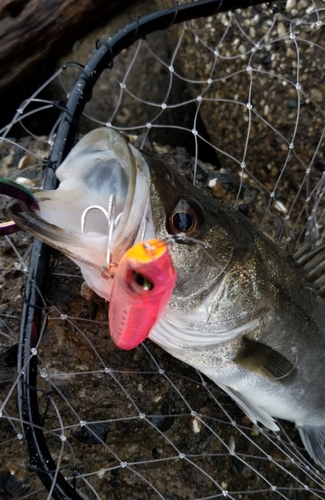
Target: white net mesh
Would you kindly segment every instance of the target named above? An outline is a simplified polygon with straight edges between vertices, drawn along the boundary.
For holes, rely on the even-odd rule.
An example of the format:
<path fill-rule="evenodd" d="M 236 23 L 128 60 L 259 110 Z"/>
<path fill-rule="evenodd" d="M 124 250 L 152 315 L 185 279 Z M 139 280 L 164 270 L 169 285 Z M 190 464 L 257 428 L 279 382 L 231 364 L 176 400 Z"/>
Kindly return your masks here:
<path fill-rule="evenodd" d="M 324 182 L 325 18 L 323 4 L 301 0 L 278 5 L 274 9 L 264 6 L 192 21 L 149 36 L 123 52 L 114 62 L 114 68 L 103 73 L 95 87 L 79 127 L 80 135 L 98 126 L 111 126 L 128 134 L 139 147 L 149 147 L 160 153 L 189 179 L 225 203 L 238 207 L 286 250 L 294 253 L 306 240 L 322 236 L 324 229 Z M 41 418 L 40 424 L 57 468 L 84 499 L 207 499 L 224 497 L 239 500 L 266 498 L 304 499 L 325 498 L 323 471 L 315 466 L 306 453 L 292 424 L 280 421 L 281 432 L 276 434 L 253 425 L 231 400 L 199 373 L 174 359 L 148 340 L 131 352 L 119 351 L 110 340 L 107 324 L 107 304 L 83 287 L 79 269 L 57 252 L 48 277 L 42 334 L 38 349 L 38 379 L 37 392 Z M 22 436 L 16 401 L 16 351 L 25 280 L 27 275 L 32 238 L 27 233 L 20 232 L 1 239 L 0 422 L 0 492 L 3 498 L 51 498 L 31 468 Z M 60 70 L 19 109 L 15 117 L 1 132 L 1 175 L 16 180 L 20 176 L 27 187 L 41 187 L 43 159 L 51 152 L 62 104 L 80 70 L 77 65 L 70 64 Z M 1 209 L 5 207 L 7 200 L 1 199 Z"/>

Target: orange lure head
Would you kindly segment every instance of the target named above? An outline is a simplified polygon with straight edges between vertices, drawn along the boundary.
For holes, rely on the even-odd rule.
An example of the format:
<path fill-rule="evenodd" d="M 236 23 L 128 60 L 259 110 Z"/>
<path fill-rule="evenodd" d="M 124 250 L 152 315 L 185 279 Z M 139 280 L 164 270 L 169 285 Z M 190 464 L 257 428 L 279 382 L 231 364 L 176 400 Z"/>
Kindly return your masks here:
<path fill-rule="evenodd" d="M 109 307 L 109 327 L 112 338 L 116 345 L 123 349 L 132 349 L 141 343 L 148 335 L 154 325 L 163 313 L 169 301 L 176 282 L 176 273 L 166 243 L 156 239 L 142 242 L 135 245 L 127 251 L 121 260 L 114 278 Z"/>

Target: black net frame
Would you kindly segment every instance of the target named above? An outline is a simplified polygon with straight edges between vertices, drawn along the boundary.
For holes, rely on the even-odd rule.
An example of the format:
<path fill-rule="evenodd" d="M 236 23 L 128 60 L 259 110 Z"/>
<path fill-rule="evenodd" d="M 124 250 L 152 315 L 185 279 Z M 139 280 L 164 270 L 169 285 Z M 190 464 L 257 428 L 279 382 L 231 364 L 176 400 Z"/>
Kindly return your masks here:
<path fill-rule="evenodd" d="M 56 469 L 55 463 L 50 453 L 43 433 L 38 409 L 37 392 L 37 349 L 46 316 L 46 306 L 42 298 L 42 292 L 45 288 L 51 250 L 47 245 L 35 240 L 32 250 L 23 306 L 19 339 L 18 362 L 17 368 L 20 375 L 18 386 L 18 405 L 21 422 L 23 422 L 23 433 L 29 454 L 31 468 L 36 471 L 45 486 L 56 500 L 82 500 L 74 487 L 70 485 Z M 182 5 L 176 4 L 173 8 L 153 13 L 137 20 L 119 31 L 106 41 L 99 41 L 96 51 L 82 71 L 66 103 L 61 116 L 51 156 L 48 161 L 48 167 L 43 189 L 55 189 L 58 183 L 55 172 L 76 141 L 79 120 L 86 104 L 91 98 L 92 90 L 101 74 L 107 68 L 112 68 L 114 58 L 124 49 L 129 47 L 138 40 L 155 31 L 166 29 L 175 24 L 201 17 L 208 17 L 218 13 L 261 4 L 261 0 L 202 0 L 198 2 Z"/>

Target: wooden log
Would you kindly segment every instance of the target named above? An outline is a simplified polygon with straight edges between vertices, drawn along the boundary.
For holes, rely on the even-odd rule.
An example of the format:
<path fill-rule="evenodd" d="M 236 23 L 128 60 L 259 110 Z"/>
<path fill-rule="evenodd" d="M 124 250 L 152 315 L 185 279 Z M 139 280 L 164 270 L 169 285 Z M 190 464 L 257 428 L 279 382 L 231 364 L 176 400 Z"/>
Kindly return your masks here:
<path fill-rule="evenodd" d="M 94 28 L 97 24 L 130 4 L 133 0 L 2 0 L 0 7 L 0 94 L 21 79 L 33 74 L 47 58 L 54 58 L 67 49 L 80 37 Z"/>

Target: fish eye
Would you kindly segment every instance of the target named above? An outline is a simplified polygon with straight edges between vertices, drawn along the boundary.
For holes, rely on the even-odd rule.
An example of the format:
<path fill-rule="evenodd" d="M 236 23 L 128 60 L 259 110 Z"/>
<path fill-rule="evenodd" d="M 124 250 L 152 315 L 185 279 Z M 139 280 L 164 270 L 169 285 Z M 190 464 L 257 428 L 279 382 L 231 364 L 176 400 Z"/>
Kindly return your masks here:
<path fill-rule="evenodd" d="M 174 229 L 179 232 L 183 232 L 186 233 L 192 230 L 194 226 L 195 222 L 194 218 L 193 217 L 190 213 L 183 211 L 179 211 L 172 215 L 171 222 Z"/>
<path fill-rule="evenodd" d="M 177 204 L 173 211 L 168 220 L 168 229 L 171 234 L 178 234 L 183 233 L 190 237 L 196 237 L 200 232 L 202 228 L 203 215 L 202 210 L 196 203 L 191 200 L 180 199 Z"/>
<path fill-rule="evenodd" d="M 135 271 L 133 271 L 132 274 L 132 276 L 134 283 L 140 287 L 141 287 L 142 290 L 147 291 L 152 290 L 154 286 L 152 282 L 149 280 L 143 275 Z"/>

